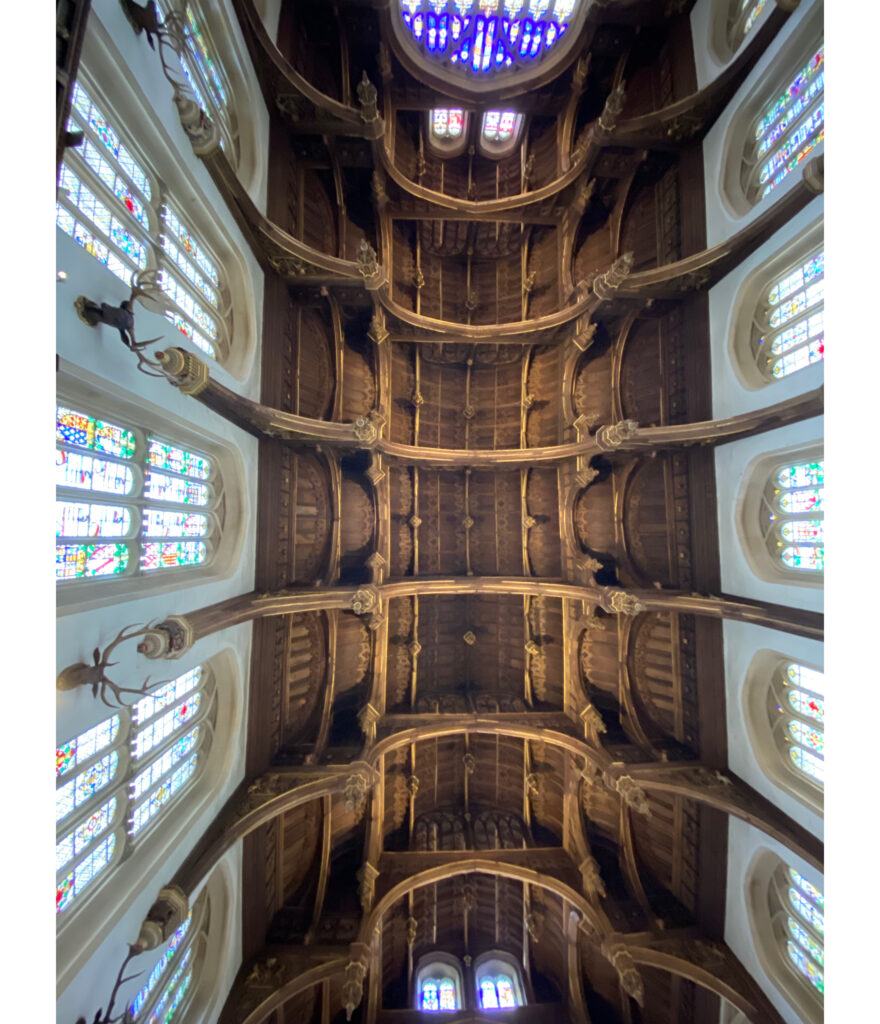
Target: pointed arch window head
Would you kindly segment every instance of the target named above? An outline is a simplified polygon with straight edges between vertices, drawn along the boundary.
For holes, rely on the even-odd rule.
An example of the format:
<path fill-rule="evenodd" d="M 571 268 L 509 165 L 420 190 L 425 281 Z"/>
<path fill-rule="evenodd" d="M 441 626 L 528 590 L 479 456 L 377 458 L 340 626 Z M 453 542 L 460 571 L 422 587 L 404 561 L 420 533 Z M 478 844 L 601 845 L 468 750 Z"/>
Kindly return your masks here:
<path fill-rule="evenodd" d="M 205 565 L 211 558 L 222 527 L 223 507 L 217 496 L 221 488 L 210 458 L 127 426 L 112 423 L 86 412 L 61 405 L 56 407 L 56 580 L 64 582 Z"/>
<path fill-rule="evenodd" d="M 112 716 L 56 748 L 56 911 L 60 914 L 129 853 L 149 825 L 188 789 L 204 762 L 212 738 L 215 688 L 211 671 L 201 664 L 142 698 L 134 708 Z"/>
<path fill-rule="evenodd" d="M 743 164 L 742 183 L 746 199 L 753 205 L 771 193 L 824 139 L 824 44 L 820 44 L 780 91 L 764 106 L 756 120 L 751 140 L 747 143 Z"/>
<path fill-rule="evenodd" d="M 177 330 L 204 354 L 222 360 L 228 352 L 231 335 L 230 305 L 220 266 L 159 184 L 143 162 L 134 157 L 85 87 L 78 81 L 74 86 L 68 130 L 81 130 L 85 136 L 83 147 L 67 150 L 60 172 L 56 224 L 128 286 L 135 272 L 155 267 L 159 270 L 158 280 L 166 300 L 165 316 Z"/>

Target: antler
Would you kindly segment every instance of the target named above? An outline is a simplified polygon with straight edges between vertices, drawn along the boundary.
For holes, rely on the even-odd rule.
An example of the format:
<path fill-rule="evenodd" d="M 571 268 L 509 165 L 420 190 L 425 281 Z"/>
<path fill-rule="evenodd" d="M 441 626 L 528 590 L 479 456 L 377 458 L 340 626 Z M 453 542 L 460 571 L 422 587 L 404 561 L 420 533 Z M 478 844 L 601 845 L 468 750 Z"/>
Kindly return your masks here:
<path fill-rule="evenodd" d="M 123 978 L 123 973 L 131 959 L 143 951 L 143 947 L 137 944 L 129 944 L 129 951 L 118 972 L 115 984 L 111 992 L 106 1011 L 98 1010 L 92 1024 L 114 1024 L 123 1020 L 130 1021 L 132 1018 L 127 1008 L 118 1016 L 112 1018 L 111 1014 L 116 997 L 121 986 L 125 983 L 139 976 L 143 971 Z M 75 1024 L 86 1024 L 85 1017 L 80 1017 Z"/>

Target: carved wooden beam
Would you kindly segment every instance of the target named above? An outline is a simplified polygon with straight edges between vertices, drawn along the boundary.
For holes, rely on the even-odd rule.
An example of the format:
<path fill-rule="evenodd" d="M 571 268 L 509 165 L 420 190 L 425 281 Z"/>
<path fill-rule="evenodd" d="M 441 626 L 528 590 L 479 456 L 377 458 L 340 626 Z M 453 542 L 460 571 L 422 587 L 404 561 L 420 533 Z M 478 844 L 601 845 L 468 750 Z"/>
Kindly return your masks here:
<path fill-rule="evenodd" d="M 373 128 L 362 120 L 359 110 L 328 96 L 316 88 L 290 64 L 269 36 L 252 0 L 231 0 L 269 111 L 277 109 L 294 122 L 324 120 L 331 122 L 325 127 L 335 127 L 337 134 L 371 137 Z"/>
<path fill-rule="evenodd" d="M 757 983 L 725 943 L 702 937 L 687 937 L 657 934 L 643 939 L 632 936 L 619 936 L 619 943 L 628 953 L 634 964 L 657 968 L 685 978 L 729 1001 L 746 1015 L 751 1024 L 783 1024 L 783 1019 Z"/>
<path fill-rule="evenodd" d="M 696 291 L 709 289 L 756 250 L 779 229 L 824 191 L 824 155 L 811 158 L 804 166 L 800 179 L 782 198 L 770 203 L 762 213 L 730 238 L 713 247 L 678 261 L 655 268 L 629 274 L 616 289 L 614 299 L 619 302 L 653 299 L 675 299 Z"/>
<path fill-rule="evenodd" d="M 734 60 L 707 86 L 695 93 L 659 110 L 618 122 L 607 141 L 610 146 L 658 149 L 677 149 L 702 139 L 718 118 L 747 76 L 781 29 L 793 9 L 786 9 L 776 6 Z"/>

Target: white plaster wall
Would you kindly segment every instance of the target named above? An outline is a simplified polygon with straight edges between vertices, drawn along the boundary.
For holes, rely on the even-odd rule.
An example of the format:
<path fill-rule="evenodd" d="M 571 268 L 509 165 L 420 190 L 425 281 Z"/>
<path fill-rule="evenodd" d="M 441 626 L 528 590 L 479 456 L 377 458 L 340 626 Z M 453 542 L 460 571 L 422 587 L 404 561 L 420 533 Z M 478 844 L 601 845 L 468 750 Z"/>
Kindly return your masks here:
<path fill-rule="evenodd" d="M 739 166 L 741 153 L 730 148 L 728 135 L 738 111 L 769 88 L 780 67 L 795 59 L 810 45 L 815 25 L 821 24 L 822 0 L 802 0 L 797 9 L 790 17 L 705 137 L 703 143 L 704 173 L 705 177 L 707 246 L 711 247 L 726 240 L 757 217 L 771 204 L 778 201 L 800 178 L 800 172 L 795 170 L 765 199 L 741 216 L 736 213 L 722 194 L 722 177 L 729 161 Z M 693 29 L 695 12 L 707 6 L 712 0 L 700 0 L 691 15 Z M 699 51 L 706 32 L 701 36 L 694 35 L 699 70 Z M 820 143 L 810 154 L 808 160 L 824 153 L 824 143 Z M 765 18 L 770 3 L 760 17 Z M 695 32 L 700 28 L 699 16 Z"/>
<path fill-rule="evenodd" d="M 715 464 L 722 591 L 728 594 L 819 612 L 823 611 L 823 588 L 810 584 L 771 582 L 755 575 L 744 554 L 737 527 L 738 505 L 750 463 L 758 457 L 813 443 L 822 443 L 824 436 L 824 416 L 814 418 L 716 447 Z"/>
<path fill-rule="evenodd" d="M 729 417 L 789 399 L 821 386 L 824 375 L 824 363 L 815 364 L 763 387 L 747 388 L 734 370 L 734 326 L 750 334 L 752 309 L 737 310 L 738 297 L 756 273 L 791 241 L 815 224 L 823 222 L 824 196 L 817 196 L 811 203 L 709 291 L 709 312 L 713 415 L 718 418 Z"/>
<path fill-rule="evenodd" d="M 746 720 L 746 710 L 743 699 L 743 685 L 754 655 L 761 650 L 770 649 L 807 664 L 822 666 L 824 659 L 824 643 L 747 623 L 724 621 L 723 627 L 728 753 L 729 768 L 789 816 L 820 839 L 824 836 L 824 819 L 792 795 L 768 779 L 757 760 Z"/>
<path fill-rule="evenodd" d="M 83 325 L 72 306 L 78 294 L 115 304 L 128 297 L 129 289 L 60 230 L 56 231 L 56 267 L 68 275 L 55 289 L 59 387 L 91 392 L 112 406 L 130 409 L 135 424 L 140 416 L 199 439 L 209 451 L 218 450 L 224 462 L 228 506 L 235 512 L 223 535 L 236 537 L 227 559 L 203 572 L 147 580 L 119 599 L 70 585 L 63 588 L 57 627 L 56 669 L 91 658 L 91 651 L 108 643 L 122 627 L 190 611 L 254 589 L 258 441 L 163 380 L 143 376 L 115 331 Z M 178 661 L 152 662 L 137 654 L 134 641 L 119 647 L 110 676 L 122 685 L 140 685 L 148 675 L 155 681 L 169 679 L 212 657 L 228 668 L 218 689 L 218 737 L 208 753 L 207 767 L 184 800 L 169 807 L 168 815 L 115 870 L 61 916 L 56 963 L 57 1019 L 93 1018 L 97 1006 L 104 1004 L 120 964 L 159 888 L 168 882 L 244 776 L 244 755 L 252 629 L 251 623 L 206 636 Z M 81 65 L 90 71 L 121 113 L 138 125 L 136 139 L 197 229 L 199 218 L 210 218 L 223 266 L 236 276 L 233 344 L 249 345 L 249 354 L 236 375 L 211 362 L 211 376 L 245 397 L 259 397 L 263 274 L 203 165 L 195 156 L 177 120 L 170 87 L 162 75 L 157 55 L 133 33 L 116 0 L 94 0 Z M 221 928 L 222 946 L 213 947 L 209 992 L 195 990 L 188 1021 L 215 1021 L 240 963 L 240 843 L 222 861 L 230 892 L 222 919 L 212 920 L 212 929 Z M 236 87 L 247 86 L 243 117 L 259 158 L 251 164 L 246 185 L 258 206 L 265 207 L 265 163 L 268 152 L 268 118 L 233 14 L 226 1 L 210 4 L 211 18 L 228 28 L 222 47 L 243 64 L 229 74 Z M 86 690 L 56 693 L 56 740 L 65 741 L 111 714 Z M 188 345 L 164 318 L 137 305 L 137 338 L 163 336 L 165 345 Z M 125 988 L 116 1008 L 143 984 L 142 977 Z M 148 972 L 156 953 L 144 957 Z"/>
<path fill-rule="evenodd" d="M 750 924 L 747 903 L 748 897 L 746 880 L 750 865 L 760 850 L 771 850 L 824 892 L 824 877 L 791 851 L 755 828 L 736 818 L 731 818 L 729 823 L 727 901 L 724 940 L 756 981 L 788 1024 L 802 1024 L 801 1017 L 790 1005 L 764 969 L 757 954 Z"/>

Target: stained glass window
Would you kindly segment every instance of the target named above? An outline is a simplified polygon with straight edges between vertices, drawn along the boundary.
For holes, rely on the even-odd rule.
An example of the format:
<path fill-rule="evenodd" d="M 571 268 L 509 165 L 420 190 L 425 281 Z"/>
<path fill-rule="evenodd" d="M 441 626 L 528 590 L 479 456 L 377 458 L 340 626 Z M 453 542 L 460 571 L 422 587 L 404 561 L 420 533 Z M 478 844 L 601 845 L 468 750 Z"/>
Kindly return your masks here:
<path fill-rule="evenodd" d="M 194 345 L 213 359 L 228 349 L 229 329 L 219 266 L 182 217 L 164 197 L 156 197 L 148 175 L 95 104 L 82 84 L 74 85 L 69 130 L 82 130 L 86 137 L 82 147 L 68 149 L 60 172 L 56 224 L 128 285 L 134 271 L 155 265 L 160 268 L 159 281 L 167 300 L 166 318 Z M 205 37 L 189 7 L 185 32 L 192 51 L 187 70 L 198 65 L 204 73 L 203 86 L 215 100 L 226 96 L 221 75 L 207 52 Z"/>
<path fill-rule="evenodd" d="M 56 859 L 58 911 L 65 909 L 75 898 L 122 850 L 122 825 L 127 819 L 129 835 L 137 842 L 144 828 L 162 814 L 191 784 L 202 764 L 211 738 L 214 688 L 211 673 L 199 665 L 142 697 L 133 707 L 109 718 L 56 748 Z M 140 996 L 142 1004 L 150 994 L 146 990 Z"/>
<path fill-rule="evenodd" d="M 445 979 L 440 982 L 439 990 L 440 996 L 439 1001 L 441 1010 L 448 1011 L 453 1011 L 457 1009 L 457 1003 L 455 985 L 450 979 Z"/>
<path fill-rule="evenodd" d="M 432 1013 L 453 1012 L 461 1008 L 459 1004 L 459 986 L 448 972 L 456 970 L 443 964 L 428 964 L 419 970 L 417 980 L 416 1005 L 419 1010 Z"/>
<path fill-rule="evenodd" d="M 812 995 L 818 999 L 824 995 L 824 899 L 821 892 L 794 869 L 779 862 L 770 879 L 768 902 L 772 929 L 778 944 L 782 965 L 794 972 Z"/>
<path fill-rule="evenodd" d="M 824 461 L 819 460 L 788 465 L 779 468 L 765 490 L 763 501 L 764 515 L 764 534 L 769 549 L 783 567 L 797 574 L 821 574 L 824 570 Z"/>
<path fill-rule="evenodd" d="M 766 5 L 767 0 L 731 0 L 727 35 L 728 43 L 731 53 L 735 52 L 745 37 L 750 31 Z"/>
<path fill-rule="evenodd" d="M 478 987 L 480 1004 L 482 1009 L 500 1009 L 515 1008 L 518 1004 L 513 982 L 509 975 L 501 973 L 496 975 L 479 977 Z"/>
<path fill-rule="evenodd" d="M 399 0 L 398 12 L 406 31 L 420 52 L 431 59 L 480 77 L 508 69 L 516 65 L 525 66 L 543 58 L 566 34 L 580 0 Z"/>
<path fill-rule="evenodd" d="M 499 1007 L 497 991 L 494 980 L 490 978 L 484 978 L 480 983 L 480 996 L 482 1009 L 493 1009 Z"/>
<path fill-rule="evenodd" d="M 192 920 L 192 911 L 190 911 L 185 921 L 177 929 L 169 941 L 160 958 L 154 966 L 146 983 L 131 1003 L 129 1009 L 132 1018 L 136 1018 L 143 1009 L 152 994 L 156 989 L 170 964 L 174 962 L 176 956 L 189 931 Z"/>
<path fill-rule="evenodd" d="M 746 196 L 754 203 L 765 197 L 789 175 L 824 138 L 824 46 L 820 45 L 792 78 L 786 87 L 770 101 L 759 116 L 755 125 L 753 142 L 744 162 Z"/>
<path fill-rule="evenodd" d="M 753 336 L 753 349 L 759 368 L 768 379 L 779 379 L 824 359 L 824 249 L 819 249 L 777 278 L 764 290 L 756 315 Z"/>
<path fill-rule="evenodd" d="M 440 140 L 454 140 L 461 137 L 464 125 L 464 111 L 460 109 L 436 109 L 431 112 L 431 130 L 434 137 Z"/>
<path fill-rule="evenodd" d="M 92 416 L 60 404 L 56 411 L 56 580 L 108 578 L 138 571 L 150 572 L 205 564 L 211 554 L 208 540 L 215 529 L 215 517 L 206 513 L 213 500 L 211 459 L 181 446 Z M 117 501 L 94 500 L 107 496 Z M 201 512 L 193 512 L 191 506 L 200 506 Z"/>
<path fill-rule="evenodd" d="M 425 981 L 422 986 L 422 1009 L 428 1011 L 437 1011 L 440 1009 L 439 1000 L 439 991 L 437 983 L 433 981 Z"/>
<path fill-rule="evenodd" d="M 514 111 L 489 111 L 484 114 L 482 132 L 483 137 L 487 142 L 506 143 L 511 139 L 517 130 L 520 119 L 519 115 Z"/>
<path fill-rule="evenodd" d="M 781 751 L 787 757 L 787 762 L 795 771 L 821 787 L 824 783 L 824 678 L 821 672 L 793 662 L 786 662 L 774 672 L 771 688 L 770 707 L 771 723 Z"/>

